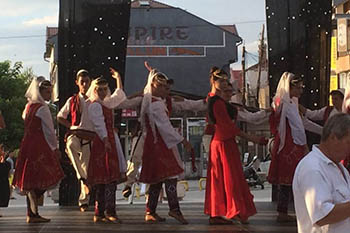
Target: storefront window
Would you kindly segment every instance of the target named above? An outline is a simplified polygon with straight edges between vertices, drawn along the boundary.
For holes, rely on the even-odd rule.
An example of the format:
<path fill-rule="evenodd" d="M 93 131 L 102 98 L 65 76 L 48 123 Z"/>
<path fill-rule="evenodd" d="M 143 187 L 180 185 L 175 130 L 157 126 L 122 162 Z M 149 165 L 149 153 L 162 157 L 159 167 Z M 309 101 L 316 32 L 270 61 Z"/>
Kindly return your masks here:
<path fill-rule="evenodd" d="M 187 139 L 191 144 L 193 146 L 196 158 L 200 158 L 201 156 L 202 137 L 204 133 L 205 123 L 206 125 L 205 118 L 188 118 L 187 121 Z M 192 158 L 188 158 L 189 161 Z"/>
<path fill-rule="evenodd" d="M 343 72 L 344 73 L 340 73 L 339 76 L 339 88 L 344 88 L 346 87 L 346 83 L 347 77 L 348 76 L 350 75 L 349 73 Z"/>
<path fill-rule="evenodd" d="M 172 126 L 173 126 L 175 130 L 177 130 L 178 133 L 183 136 L 183 119 L 181 118 L 172 118 L 170 119 Z M 179 153 L 181 157 L 182 161 L 184 161 L 185 157 L 184 159 L 184 154 L 183 150 L 184 151 L 181 143 L 180 143 L 177 145 Z"/>

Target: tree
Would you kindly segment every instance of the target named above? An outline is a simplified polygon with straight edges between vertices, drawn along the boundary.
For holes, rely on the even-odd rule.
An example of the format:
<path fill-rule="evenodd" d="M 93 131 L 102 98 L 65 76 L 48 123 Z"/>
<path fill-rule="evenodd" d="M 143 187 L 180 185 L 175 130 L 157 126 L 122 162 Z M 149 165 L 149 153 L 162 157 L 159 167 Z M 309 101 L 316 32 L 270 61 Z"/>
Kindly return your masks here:
<path fill-rule="evenodd" d="M 26 100 L 24 96 L 27 88 L 30 82 L 34 76 L 31 68 L 27 69 L 23 69 L 22 62 L 15 62 L 11 68 L 11 61 L 4 61 L 0 63 L 0 110 L 1 110 L 6 123 L 6 128 L 1 130 L 0 131 L 0 143 L 5 145 L 9 150 L 13 150 L 19 147 L 21 141 L 23 136 L 24 128 L 24 124 L 21 116 L 26 103 Z"/>

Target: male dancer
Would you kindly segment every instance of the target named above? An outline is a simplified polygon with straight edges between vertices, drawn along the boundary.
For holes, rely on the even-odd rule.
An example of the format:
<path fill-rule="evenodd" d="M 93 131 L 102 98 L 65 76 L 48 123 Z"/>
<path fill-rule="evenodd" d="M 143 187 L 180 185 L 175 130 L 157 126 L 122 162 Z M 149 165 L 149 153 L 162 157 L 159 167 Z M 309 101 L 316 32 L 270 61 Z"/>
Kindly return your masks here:
<path fill-rule="evenodd" d="M 80 211 L 83 212 L 87 211 L 89 200 L 89 188 L 86 182 L 88 165 L 89 165 L 91 141 L 94 137 L 93 126 L 88 116 L 88 106 L 91 104 L 86 95 L 87 91 L 90 87 L 91 81 L 87 70 L 82 69 L 77 72 L 75 83 L 79 88 L 79 92 L 68 99 L 64 106 L 62 107 L 57 116 L 57 121 L 68 129 L 66 141 L 66 151 L 71 162 L 76 172 L 77 177 L 81 185 L 81 190 L 79 198 L 79 203 Z"/>

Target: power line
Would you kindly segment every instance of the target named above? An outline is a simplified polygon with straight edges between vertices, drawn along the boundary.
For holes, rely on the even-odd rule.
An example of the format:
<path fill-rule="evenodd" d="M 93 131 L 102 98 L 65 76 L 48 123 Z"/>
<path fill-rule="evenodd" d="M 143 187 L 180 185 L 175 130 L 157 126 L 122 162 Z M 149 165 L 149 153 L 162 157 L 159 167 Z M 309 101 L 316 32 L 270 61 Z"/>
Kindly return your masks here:
<path fill-rule="evenodd" d="M 259 23 L 266 22 L 266 20 L 256 20 L 252 21 L 244 21 L 232 23 L 235 25 L 240 24 L 248 24 Z"/>
<path fill-rule="evenodd" d="M 18 39 L 31 38 L 46 37 L 46 35 L 23 35 L 21 36 L 0 36 L 0 39 Z M 229 24 L 228 25 L 246 24 L 250 24 L 257 23 L 265 22 L 265 20 L 255 20 L 251 21 L 245 21 L 237 22 Z M 189 27 L 205 27 L 208 25 L 189 25 Z M 220 24 L 216 25 L 219 26 L 220 26 Z"/>
<path fill-rule="evenodd" d="M 22 36 L 0 36 L 0 39 L 16 39 L 31 38 L 46 37 L 46 35 L 24 35 Z"/>

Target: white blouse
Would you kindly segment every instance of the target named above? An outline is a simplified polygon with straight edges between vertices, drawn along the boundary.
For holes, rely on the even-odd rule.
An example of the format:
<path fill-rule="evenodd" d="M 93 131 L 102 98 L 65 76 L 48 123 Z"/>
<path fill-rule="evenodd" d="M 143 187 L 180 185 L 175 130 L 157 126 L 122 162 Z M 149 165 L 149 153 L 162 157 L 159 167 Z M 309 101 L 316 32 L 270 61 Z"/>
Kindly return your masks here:
<path fill-rule="evenodd" d="M 261 110 L 255 113 L 247 111 L 248 110 L 244 109 L 242 110 L 238 110 L 237 120 L 240 121 L 249 123 L 257 125 L 264 123 L 268 118 L 271 113 L 268 112 L 264 110 Z"/>
<path fill-rule="evenodd" d="M 291 132 L 293 140 L 294 143 L 298 145 L 303 145 L 307 144 L 306 136 L 305 131 L 304 125 L 301 117 L 299 113 L 298 107 L 296 104 L 292 103 L 288 103 L 284 102 L 283 107 L 284 108 L 285 108 L 286 113 L 286 117 L 288 118 L 290 129 L 291 127 Z"/>
<path fill-rule="evenodd" d="M 322 120 L 324 119 L 324 115 L 327 108 L 327 106 L 317 110 L 311 110 L 307 109 L 305 115 L 308 118 L 312 120 Z M 329 118 L 339 113 L 343 113 L 340 111 L 339 111 L 334 107 L 330 113 L 329 116 Z"/>
<path fill-rule="evenodd" d="M 137 96 L 139 97 L 135 97 L 130 99 L 127 98 L 117 106 L 117 109 L 131 109 L 138 110 L 136 109 L 140 108 L 142 102 L 142 98 L 144 98 L 141 96 Z"/>
<path fill-rule="evenodd" d="M 204 99 L 196 100 L 192 100 L 184 99 L 184 101 L 174 101 L 172 98 L 172 107 L 174 111 L 184 111 L 184 110 L 196 112 L 202 111 L 206 111 L 207 109 L 207 105 Z"/>
<path fill-rule="evenodd" d="M 88 110 L 88 115 L 94 127 L 94 130 L 100 138 L 102 141 L 106 136 L 107 138 L 107 131 L 105 123 L 105 119 L 103 114 L 102 105 L 100 105 L 105 103 L 102 101 L 100 102 L 94 102 L 89 105 Z M 115 108 L 121 103 L 125 100 L 126 97 L 124 91 L 120 89 L 116 89 L 114 93 L 108 98 L 108 106 L 113 106 L 111 107 Z"/>
<path fill-rule="evenodd" d="M 177 132 L 171 124 L 170 120 L 167 114 L 167 108 L 164 102 L 162 101 L 156 101 L 151 103 L 151 113 L 154 120 L 156 126 L 162 138 L 169 149 L 173 148 L 174 147 L 178 144 L 182 142 L 184 138 Z"/>

